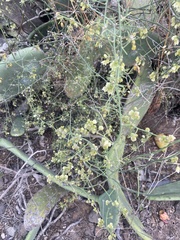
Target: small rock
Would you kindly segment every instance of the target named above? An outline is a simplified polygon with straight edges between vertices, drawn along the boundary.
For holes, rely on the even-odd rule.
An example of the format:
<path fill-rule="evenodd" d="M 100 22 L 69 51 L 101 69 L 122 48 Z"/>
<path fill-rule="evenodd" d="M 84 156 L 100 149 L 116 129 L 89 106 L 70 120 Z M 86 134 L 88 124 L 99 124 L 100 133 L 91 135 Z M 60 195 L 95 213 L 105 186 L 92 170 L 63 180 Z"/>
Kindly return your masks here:
<path fill-rule="evenodd" d="M 2 233 L 1 236 L 2 239 L 5 239 L 6 236 L 5 233 Z"/>
<path fill-rule="evenodd" d="M 8 227 L 6 231 L 9 236 L 14 237 L 16 231 L 14 227 Z"/>
<path fill-rule="evenodd" d="M 96 223 L 98 223 L 98 218 L 100 218 L 99 214 L 98 214 L 92 210 L 89 215 L 88 218 L 89 222 L 94 223 L 98 224 Z"/>

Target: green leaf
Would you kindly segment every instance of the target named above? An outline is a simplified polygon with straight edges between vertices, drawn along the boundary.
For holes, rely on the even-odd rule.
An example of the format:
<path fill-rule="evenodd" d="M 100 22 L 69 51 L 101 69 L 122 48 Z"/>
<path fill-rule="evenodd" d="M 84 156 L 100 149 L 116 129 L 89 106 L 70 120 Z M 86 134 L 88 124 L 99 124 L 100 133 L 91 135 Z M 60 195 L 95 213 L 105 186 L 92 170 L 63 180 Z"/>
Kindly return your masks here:
<path fill-rule="evenodd" d="M 47 185 L 45 186 L 32 197 L 28 203 L 27 206 L 24 217 L 24 223 L 25 229 L 29 231 L 41 225 L 45 218 L 49 213 L 54 206 L 59 200 L 63 196 L 68 193 L 68 192 L 57 185 L 55 184 L 51 184 L 53 185 Z"/>
<path fill-rule="evenodd" d="M 4 60 L 0 62 L 0 102 L 4 101 L 17 95 L 23 91 L 26 88 L 30 86 L 39 80 L 40 76 L 42 76 L 47 68 L 42 64 L 41 60 L 45 59 L 45 55 L 44 53 L 40 48 L 36 47 L 29 47 L 17 51 L 11 54 Z"/>
<path fill-rule="evenodd" d="M 180 199 L 180 181 L 176 181 L 178 182 L 169 183 L 164 185 L 159 186 L 155 188 L 149 193 L 148 191 L 145 193 L 144 194 L 149 200 L 162 201 L 179 201 Z"/>
<path fill-rule="evenodd" d="M 116 229 L 117 226 L 119 221 L 119 207 L 114 203 L 118 203 L 118 197 L 116 191 L 112 189 L 110 189 L 104 193 L 103 194 L 99 196 L 99 201 L 100 213 L 102 218 L 104 222 L 105 227 L 109 228 L 108 227 L 108 225 L 111 224 L 113 225 L 113 229 L 112 230 Z"/>

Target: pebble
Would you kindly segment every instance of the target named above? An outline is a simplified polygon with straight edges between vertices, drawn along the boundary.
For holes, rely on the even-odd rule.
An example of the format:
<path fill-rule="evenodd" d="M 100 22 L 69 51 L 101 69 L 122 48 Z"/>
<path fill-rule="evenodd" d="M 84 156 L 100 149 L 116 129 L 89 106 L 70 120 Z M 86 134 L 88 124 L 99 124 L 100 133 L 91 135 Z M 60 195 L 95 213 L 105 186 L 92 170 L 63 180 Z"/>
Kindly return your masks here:
<path fill-rule="evenodd" d="M 2 239 L 5 239 L 6 236 L 5 233 L 2 233 L 1 236 Z"/>
<path fill-rule="evenodd" d="M 6 230 L 7 234 L 12 237 L 14 237 L 16 231 L 14 227 L 8 227 Z"/>
<path fill-rule="evenodd" d="M 92 210 L 89 215 L 88 218 L 89 222 L 94 223 L 98 224 L 96 223 L 98 223 L 98 218 L 100 218 L 99 214 L 95 212 Z"/>

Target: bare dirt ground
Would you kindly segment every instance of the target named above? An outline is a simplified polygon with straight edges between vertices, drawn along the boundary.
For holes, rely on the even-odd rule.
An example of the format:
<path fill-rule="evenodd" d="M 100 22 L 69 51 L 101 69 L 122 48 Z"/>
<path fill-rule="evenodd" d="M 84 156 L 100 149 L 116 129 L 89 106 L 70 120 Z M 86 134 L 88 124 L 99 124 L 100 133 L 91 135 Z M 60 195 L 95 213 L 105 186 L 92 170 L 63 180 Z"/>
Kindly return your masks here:
<path fill-rule="evenodd" d="M 163 183 L 180 180 L 180 176 L 176 171 L 176 165 L 167 162 L 166 157 L 180 151 L 180 143 L 178 142 L 172 146 L 165 152 L 159 152 L 152 137 L 135 152 L 131 153 L 127 147 L 127 155 L 132 154 L 132 161 L 123 170 L 123 172 L 120 176 L 120 181 L 125 188 L 124 192 L 140 218 L 148 233 L 152 235 L 153 240 L 179 240 L 180 232 L 180 201 L 162 202 L 149 201 L 126 190 L 127 188 L 145 190 L 159 182 Z M 18 240 L 25 239 L 26 232 L 23 223 L 23 218 L 26 205 L 32 195 L 38 191 L 46 182 L 45 178 L 30 167 L 26 165 L 19 159 L 7 151 L 1 148 L 0 151 L 0 239 L 5 240 Z M 108 233 L 105 229 L 101 229 L 97 226 L 98 214 L 94 212 L 92 207 L 86 203 L 86 199 L 78 198 L 70 203 L 63 209 L 56 205 L 48 216 L 44 222 L 36 239 L 43 240 L 104 240 L 108 238 Z M 175 135 L 177 141 L 180 140 L 180 79 L 171 79 L 170 84 L 172 88 L 172 81 L 174 90 L 164 92 L 165 96 L 159 105 L 155 100 L 139 127 L 150 127 L 154 134 L 162 133 Z M 5 137 L 9 140 L 16 146 L 40 162 L 47 162 L 52 156 L 52 150 L 51 146 L 52 140 L 52 132 L 49 130 L 41 137 L 34 133 L 20 137 L 5 136 L 2 130 L 3 124 L 7 116 L 4 112 L 2 106 L 0 118 L 1 126 L 1 132 L 0 137 Z M 119 224 L 116 234 L 118 240 L 136 240 L 140 239 L 128 225 L 125 219 L 121 218 Z M 169 215 L 169 220 L 165 223 L 159 219 L 159 210 L 165 211 Z M 73 195 L 69 195 L 69 200 L 73 199 Z M 141 174 L 138 182 L 138 177 L 137 172 Z M 137 159 L 140 155 L 145 157 Z M 143 170 L 138 172 L 137 168 Z"/>

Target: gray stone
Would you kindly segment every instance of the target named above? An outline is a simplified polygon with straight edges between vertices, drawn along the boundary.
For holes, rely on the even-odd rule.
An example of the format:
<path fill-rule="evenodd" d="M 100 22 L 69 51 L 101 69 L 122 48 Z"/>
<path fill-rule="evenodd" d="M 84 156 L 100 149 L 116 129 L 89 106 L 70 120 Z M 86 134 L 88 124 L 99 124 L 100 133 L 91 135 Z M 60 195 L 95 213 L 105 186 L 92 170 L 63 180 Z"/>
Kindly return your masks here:
<path fill-rule="evenodd" d="M 7 234 L 12 237 L 14 237 L 16 231 L 14 227 L 8 227 L 6 230 Z"/>
<path fill-rule="evenodd" d="M 3 233 L 1 233 L 1 238 L 4 239 L 6 238 L 6 235 Z"/>
<path fill-rule="evenodd" d="M 89 222 L 94 223 L 98 224 L 96 223 L 98 223 L 98 218 L 100 218 L 99 214 L 98 214 L 92 210 L 89 215 L 88 218 Z"/>

